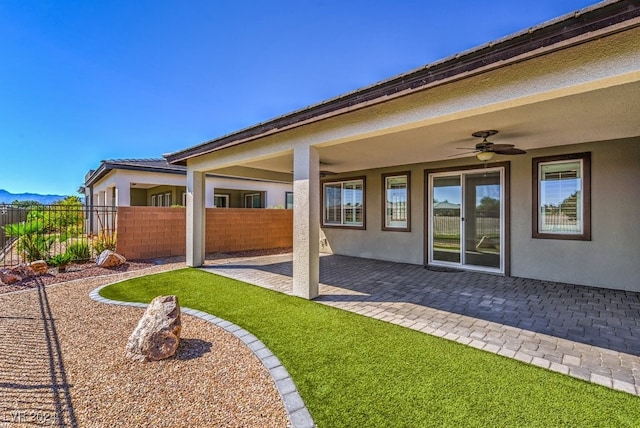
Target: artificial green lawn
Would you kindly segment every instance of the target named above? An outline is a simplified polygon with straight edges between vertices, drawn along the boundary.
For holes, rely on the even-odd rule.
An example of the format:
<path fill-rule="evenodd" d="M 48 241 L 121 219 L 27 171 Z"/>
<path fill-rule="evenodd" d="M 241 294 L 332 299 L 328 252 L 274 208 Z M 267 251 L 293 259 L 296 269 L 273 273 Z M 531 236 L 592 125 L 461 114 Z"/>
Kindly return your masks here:
<path fill-rule="evenodd" d="M 116 300 L 147 302 L 157 295 L 176 294 L 182 306 L 201 310 L 230 321 L 250 331 L 265 343 L 289 371 L 316 423 L 321 427 L 390 427 L 463 426 L 492 427 L 538 426 L 613 427 L 640 425 L 640 398 L 405 328 L 194 269 L 184 269 L 129 280 L 108 286 L 100 292 L 103 297 Z"/>

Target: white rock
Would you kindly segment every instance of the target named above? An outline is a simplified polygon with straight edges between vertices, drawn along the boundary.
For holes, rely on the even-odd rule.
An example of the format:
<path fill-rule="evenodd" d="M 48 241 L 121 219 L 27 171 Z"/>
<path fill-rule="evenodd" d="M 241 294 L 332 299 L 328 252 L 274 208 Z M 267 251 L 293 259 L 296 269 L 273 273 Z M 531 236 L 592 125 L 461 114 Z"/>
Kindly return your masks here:
<path fill-rule="evenodd" d="M 156 361 L 173 356 L 178 348 L 181 328 L 181 314 L 178 299 L 174 294 L 169 296 L 158 296 L 152 300 L 129 339 L 126 348 L 126 357 L 135 361 Z"/>
<path fill-rule="evenodd" d="M 126 263 L 126 259 L 125 257 L 110 250 L 105 250 L 96 258 L 96 265 L 100 267 L 108 268 L 109 267 L 114 267 Z"/>

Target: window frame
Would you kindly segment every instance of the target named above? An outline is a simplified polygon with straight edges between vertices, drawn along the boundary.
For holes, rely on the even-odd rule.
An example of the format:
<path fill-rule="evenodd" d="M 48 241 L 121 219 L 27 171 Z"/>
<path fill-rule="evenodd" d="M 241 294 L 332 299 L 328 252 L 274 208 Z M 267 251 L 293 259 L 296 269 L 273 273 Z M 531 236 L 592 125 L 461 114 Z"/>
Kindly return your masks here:
<path fill-rule="evenodd" d="M 293 209 L 293 192 L 291 191 L 286 191 L 285 194 L 285 209 Z M 291 197 L 291 206 L 289 206 L 289 204 L 288 199 L 290 195 Z"/>
<path fill-rule="evenodd" d="M 381 200 L 382 210 L 382 230 L 384 231 L 411 232 L 411 171 L 402 171 L 400 172 L 388 173 L 382 174 L 382 196 Z M 389 226 L 387 223 L 387 179 L 396 177 L 406 177 L 406 226 Z"/>
<path fill-rule="evenodd" d="M 244 207 L 246 208 L 257 209 L 262 207 L 262 198 L 260 193 L 254 192 L 256 193 L 246 193 L 243 195 L 244 203 Z M 254 207 L 253 204 L 254 199 L 257 197 L 259 207 Z M 251 199 L 251 206 L 247 206 L 247 198 L 250 197 Z"/>
<path fill-rule="evenodd" d="M 337 179 L 323 180 L 321 183 L 321 223 L 323 228 L 351 229 L 358 230 L 366 230 L 366 176 L 359 176 L 357 177 L 350 177 Z M 327 185 L 341 183 L 353 182 L 356 181 L 362 181 L 362 225 L 345 224 L 343 215 L 341 219 L 342 224 L 326 224 L 326 211 L 325 211 L 326 195 L 325 190 Z M 341 202 L 341 208 L 343 205 L 342 200 Z"/>
<path fill-rule="evenodd" d="M 532 171 L 533 175 L 532 182 L 532 238 L 538 239 L 574 240 L 591 241 L 591 152 L 578 153 L 532 158 Z M 581 161 L 581 183 L 582 209 L 581 213 L 582 223 L 582 231 L 579 233 L 557 233 L 541 232 L 539 228 L 540 216 L 541 191 L 540 180 L 540 170 L 542 165 L 550 163 L 574 162 Z"/>
<path fill-rule="evenodd" d="M 231 195 L 227 194 L 214 193 L 214 208 L 229 208 L 230 200 L 230 196 Z M 225 200 L 225 206 L 219 207 L 216 203 L 216 198 L 219 198 Z"/>

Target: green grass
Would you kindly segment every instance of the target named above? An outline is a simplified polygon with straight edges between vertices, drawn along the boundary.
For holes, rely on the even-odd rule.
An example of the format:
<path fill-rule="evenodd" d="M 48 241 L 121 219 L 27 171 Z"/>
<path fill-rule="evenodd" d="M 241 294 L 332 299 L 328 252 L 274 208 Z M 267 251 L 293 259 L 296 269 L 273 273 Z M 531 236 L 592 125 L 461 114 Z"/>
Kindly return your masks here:
<path fill-rule="evenodd" d="M 405 328 L 193 269 L 185 269 L 129 280 L 106 287 L 100 294 L 104 297 L 117 300 L 147 302 L 157 295 L 177 294 L 182 306 L 202 310 L 228 320 L 250 331 L 263 341 L 281 360 L 292 376 L 316 423 L 321 427 L 425 427 L 429 426 L 480 427 L 551 427 L 560 426 L 583 427 L 640 426 L 640 398 L 633 396 Z"/>

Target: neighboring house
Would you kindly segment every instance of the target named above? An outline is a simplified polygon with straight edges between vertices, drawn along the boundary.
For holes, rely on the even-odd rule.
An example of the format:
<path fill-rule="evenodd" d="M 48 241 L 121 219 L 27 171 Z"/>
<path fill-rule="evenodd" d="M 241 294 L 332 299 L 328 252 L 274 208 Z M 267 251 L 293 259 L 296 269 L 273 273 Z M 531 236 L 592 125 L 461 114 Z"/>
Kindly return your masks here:
<path fill-rule="evenodd" d="M 206 175 L 246 171 L 249 178 L 284 173 L 294 185 L 294 214 L 293 293 L 310 299 L 318 295 L 319 249 L 338 254 L 612 288 L 640 291 L 640 16 L 638 1 L 607 1 L 348 94 L 166 156 L 170 164 L 187 166 L 187 263 L 193 267 L 203 264 L 205 219 L 201 207 L 207 204 Z M 472 132 L 498 130 L 497 134 L 474 138 Z M 439 209 L 444 209 L 445 226 L 440 226 Z M 500 146 L 481 145 L 482 137 Z"/>
<path fill-rule="evenodd" d="M 89 171 L 85 177 L 84 191 L 87 205 L 92 206 L 169 206 L 186 204 L 186 167 L 170 164 L 164 159 L 116 159 L 114 160 L 103 160 L 97 169 Z M 292 186 L 290 182 L 277 181 L 272 179 L 254 179 L 208 174 L 205 180 L 205 207 L 234 208 L 286 208 L 288 197 L 291 206 Z"/>

